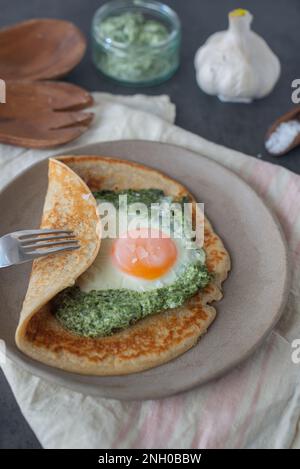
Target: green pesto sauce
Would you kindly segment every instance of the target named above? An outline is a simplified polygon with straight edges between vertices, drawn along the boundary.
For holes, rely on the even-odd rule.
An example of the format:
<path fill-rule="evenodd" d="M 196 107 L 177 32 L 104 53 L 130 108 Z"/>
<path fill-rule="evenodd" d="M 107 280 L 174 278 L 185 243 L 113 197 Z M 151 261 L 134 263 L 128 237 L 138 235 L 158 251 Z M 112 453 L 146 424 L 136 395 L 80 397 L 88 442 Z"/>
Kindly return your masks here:
<path fill-rule="evenodd" d="M 98 291 L 94 290 L 87 293 L 83 292 L 77 287 L 72 287 L 61 292 L 54 301 L 55 316 L 65 328 L 78 335 L 89 337 L 95 337 L 108 336 L 119 330 L 124 329 L 149 315 L 181 306 L 200 289 L 204 288 L 211 279 L 211 275 L 201 261 L 188 266 L 173 284 L 153 290 L 142 292 L 126 289 Z"/>
<path fill-rule="evenodd" d="M 135 13 L 127 12 L 120 15 L 111 16 L 101 22 L 98 26 L 98 34 L 107 40 L 109 40 L 127 46 L 131 45 L 138 46 L 155 46 L 161 43 L 167 39 L 169 34 L 168 30 L 164 24 L 156 20 L 148 19 L 142 14 L 138 12 Z"/>
<path fill-rule="evenodd" d="M 100 200 L 111 203 L 118 209 L 119 207 L 119 196 L 127 196 L 127 204 L 128 206 L 135 203 L 143 203 L 149 208 L 152 204 L 156 203 L 160 203 L 165 197 L 163 190 L 155 189 L 150 189 L 142 189 L 138 191 L 130 189 L 119 191 L 104 190 L 93 193 L 94 197 L 99 201 Z"/>
<path fill-rule="evenodd" d="M 140 13 L 127 12 L 122 14 L 109 17 L 94 25 L 94 32 L 96 39 L 94 54 L 94 60 L 97 66 L 107 75 L 121 81 L 128 83 L 141 83 L 154 80 L 160 77 L 167 76 L 177 68 L 179 59 L 178 56 L 178 44 L 171 43 L 171 46 L 167 43 L 170 33 L 167 26 L 163 22 L 148 18 Z M 105 44 L 100 47 L 98 43 L 99 41 Z"/>

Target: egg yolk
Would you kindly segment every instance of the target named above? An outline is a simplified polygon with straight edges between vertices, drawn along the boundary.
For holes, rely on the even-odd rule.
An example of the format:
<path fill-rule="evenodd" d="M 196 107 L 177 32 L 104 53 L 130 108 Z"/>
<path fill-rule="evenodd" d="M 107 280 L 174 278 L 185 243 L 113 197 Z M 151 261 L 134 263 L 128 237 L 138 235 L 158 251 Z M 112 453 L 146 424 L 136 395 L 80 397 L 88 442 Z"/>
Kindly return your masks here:
<path fill-rule="evenodd" d="M 134 230 L 128 233 L 127 237 L 119 238 L 113 242 L 112 253 L 112 258 L 115 265 L 122 271 L 133 276 L 149 280 L 160 278 L 169 271 L 176 261 L 177 257 L 177 249 L 175 243 L 171 238 L 167 237 L 159 230 L 151 230 L 151 236 L 148 236 L 148 228 L 142 228 L 138 230 Z"/>

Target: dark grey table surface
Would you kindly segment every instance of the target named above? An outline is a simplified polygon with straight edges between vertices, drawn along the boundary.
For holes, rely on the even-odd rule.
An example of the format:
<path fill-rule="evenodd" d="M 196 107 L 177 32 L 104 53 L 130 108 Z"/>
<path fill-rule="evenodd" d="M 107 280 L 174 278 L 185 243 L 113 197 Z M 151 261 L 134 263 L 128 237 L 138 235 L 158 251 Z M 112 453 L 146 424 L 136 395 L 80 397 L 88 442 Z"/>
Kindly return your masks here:
<path fill-rule="evenodd" d="M 177 11 L 182 21 L 183 31 L 183 41 L 181 67 L 171 80 L 159 86 L 144 89 L 126 88 L 112 83 L 100 76 L 91 63 L 89 49 L 82 63 L 65 79 L 83 86 L 91 91 L 97 90 L 120 94 L 133 94 L 137 92 L 143 92 L 149 95 L 168 94 L 177 107 L 177 124 L 212 141 L 250 154 L 300 173 L 300 147 L 284 157 L 278 158 L 270 157 L 264 150 L 263 141 L 264 135 L 271 122 L 292 107 L 291 95 L 292 91 L 291 84 L 295 78 L 300 78 L 300 0 L 243 0 L 241 7 L 249 9 L 255 16 L 253 28 L 264 37 L 281 60 L 282 72 L 280 80 L 272 94 L 266 98 L 249 105 L 245 104 L 223 104 L 218 99 L 206 95 L 199 90 L 196 83 L 193 62 L 194 53 L 210 34 L 227 26 L 227 12 L 240 5 L 234 0 L 164 0 Z M 52 17 L 65 19 L 75 22 L 88 37 L 93 13 L 104 1 L 94 0 L 0 0 L 0 26 L 12 24 L 16 22 L 35 17 Z M 40 448 L 39 443 L 21 414 L 2 372 L 0 372 L 0 448 Z"/>

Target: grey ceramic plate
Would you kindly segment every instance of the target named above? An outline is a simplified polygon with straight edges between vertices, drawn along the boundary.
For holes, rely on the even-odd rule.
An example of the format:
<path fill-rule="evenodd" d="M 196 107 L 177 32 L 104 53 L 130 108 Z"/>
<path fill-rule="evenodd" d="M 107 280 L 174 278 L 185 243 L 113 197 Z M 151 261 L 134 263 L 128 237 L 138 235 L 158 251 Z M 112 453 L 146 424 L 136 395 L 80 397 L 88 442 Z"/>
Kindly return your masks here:
<path fill-rule="evenodd" d="M 216 304 L 218 316 L 207 333 L 194 348 L 169 363 L 148 371 L 120 377 L 101 377 L 83 376 L 58 370 L 30 359 L 16 349 L 14 335 L 22 302 L 27 286 L 30 265 L 26 265 L 0 270 L 0 335 L 6 342 L 9 357 L 33 373 L 81 392 L 120 399 L 136 399 L 157 398 L 173 394 L 207 382 L 234 367 L 254 351 L 279 319 L 287 297 L 288 271 L 286 246 L 279 226 L 272 214 L 255 192 L 238 177 L 217 163 L 178 147 L 163 144 L 139 141 L 124 141 L 103 143 L 83 148 L 72 153 L 113 156 L 143 163 L 163 171 L 186 185 L 199 201 L 204 202 L 206 213 L 229 250 L 232 260 L 232 270 L 228 279 L 224 284 L 224 299 Z M 1 235 L 15 230 L 38 227 L 47 184 L 47 161 L 43 161 L 30 168 L 11 183 L 0 195 Z"/>

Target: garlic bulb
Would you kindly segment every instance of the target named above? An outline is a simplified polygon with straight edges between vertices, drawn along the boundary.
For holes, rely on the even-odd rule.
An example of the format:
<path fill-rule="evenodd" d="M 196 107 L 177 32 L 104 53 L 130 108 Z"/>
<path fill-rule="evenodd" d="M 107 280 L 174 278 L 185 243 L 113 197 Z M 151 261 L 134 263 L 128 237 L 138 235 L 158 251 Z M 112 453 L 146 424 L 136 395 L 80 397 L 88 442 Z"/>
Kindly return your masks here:
<path fill-rule="evenodd" d="M 217 95 L 221 101 L 242 102 L 250 102 L 254 99 L 261 98 L 270 93 L 278 80 L 280 73 L 280 63 L 277 57 L 271 50 L 263 38 L 252 31 L 250 27 L 253 17 L 247 10 L 237 9 L 229 14 L 229 26 L 228 30 L 213 34 L 197 52 L 195 58 L 196 78 L 201 89 L 211 95 Z"/>

